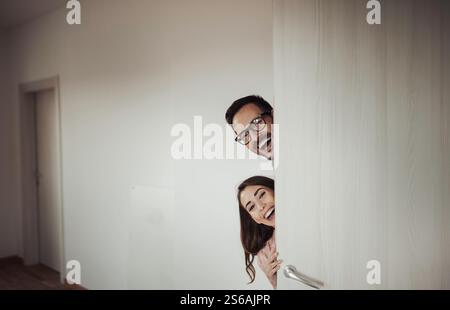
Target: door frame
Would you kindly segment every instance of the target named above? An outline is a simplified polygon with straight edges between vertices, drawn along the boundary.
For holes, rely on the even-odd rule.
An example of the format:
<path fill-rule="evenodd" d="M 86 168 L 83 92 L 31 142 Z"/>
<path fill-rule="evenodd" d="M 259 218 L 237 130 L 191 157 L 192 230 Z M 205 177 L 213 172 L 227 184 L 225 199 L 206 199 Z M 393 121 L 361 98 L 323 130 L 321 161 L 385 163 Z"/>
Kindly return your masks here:
<path fill-rule="evenodd" d="M 38 202 L 37 197 L 38 191 L 36 181 L 37 159 L 35 104 L 35 93 L 48 90 L 53 90 L 56 107 L 58 111 L 58 134 L 59 164 L 60 184 L 56 190 L 59 191 L 60 202 L 59 202 L 61 214 L 59 231 L 60 281 L 64 282 L 65 274 L 64 219 L 63 195 L 62 184 L 63 177 L 62 168 L 62 141 L 61 118 L 60 96 L 59 87 L 59 77 L 56 76 L 48 78 L 19 84 L 19 118 L 20 140 L 20 173 L 22 221 L 22 235 L 23 259 L 25 265 L 39 264 L 39 231 Z"/>

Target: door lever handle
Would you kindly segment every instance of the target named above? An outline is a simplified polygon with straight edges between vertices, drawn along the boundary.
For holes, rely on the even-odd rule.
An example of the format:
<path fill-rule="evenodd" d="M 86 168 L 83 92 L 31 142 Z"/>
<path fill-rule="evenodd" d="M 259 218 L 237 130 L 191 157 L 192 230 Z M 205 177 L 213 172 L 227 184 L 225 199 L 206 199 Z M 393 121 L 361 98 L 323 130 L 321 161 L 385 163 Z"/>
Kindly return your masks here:
<path fill-rule="evenodd" d="M 312 278 L 297 271 L 295 267 L 291 265 L 287 265 L 284 269 L 284 274 L 287 278 L 299 281 L 300 282 L 311 287 L 318 289 L 322 288 L 325 284 L 323 282 Z"/>

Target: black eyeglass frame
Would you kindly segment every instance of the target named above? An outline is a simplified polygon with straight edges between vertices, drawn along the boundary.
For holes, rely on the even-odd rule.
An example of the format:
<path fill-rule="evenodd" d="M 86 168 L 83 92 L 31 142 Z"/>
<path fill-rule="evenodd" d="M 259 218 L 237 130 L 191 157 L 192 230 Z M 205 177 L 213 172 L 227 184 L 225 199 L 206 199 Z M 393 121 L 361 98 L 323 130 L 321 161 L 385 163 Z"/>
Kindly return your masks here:
<path fill-rule="evenodd" d="M 240 132 L 240 133 L 236 135 L 235 140 L 235 142 L 237 142 L 243 145 L 247 145 L 252 140 L 250 139 L 246 142 L 240 142 L 244 139 L 239 139 L 240 136 L 244 133 L 249 131 L 251 127 L 257 119 L 261 119 L 264 123 L 264 125 L 262 128 L 258 129 L 254 129 L 254 131 L 258 132 L 264 129 L 267 124 L 268 123 L 264 120 L 263 116 L 272 116 L 272 111 L 267 111 L 262 113 L 256 117 L 247 125 L 245 129 Z"/>

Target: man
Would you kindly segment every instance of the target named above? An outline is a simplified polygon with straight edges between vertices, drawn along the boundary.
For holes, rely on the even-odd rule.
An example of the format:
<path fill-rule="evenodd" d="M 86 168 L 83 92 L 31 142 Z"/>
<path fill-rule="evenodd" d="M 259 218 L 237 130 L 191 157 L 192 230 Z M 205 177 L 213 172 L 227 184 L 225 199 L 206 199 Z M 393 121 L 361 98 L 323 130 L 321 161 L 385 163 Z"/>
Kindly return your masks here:
<path fill-rule="evenodd" d="M 251 151 L 270 160 L 273 158 L 272 145 L 272 136 L 273 110 L 272 106 L 260 96 L 253 95 L 238 99 L 227 109 L 225 116 L 226 121 L 231 125 L 236 135 L 235 141 L 244 145 Z"/>

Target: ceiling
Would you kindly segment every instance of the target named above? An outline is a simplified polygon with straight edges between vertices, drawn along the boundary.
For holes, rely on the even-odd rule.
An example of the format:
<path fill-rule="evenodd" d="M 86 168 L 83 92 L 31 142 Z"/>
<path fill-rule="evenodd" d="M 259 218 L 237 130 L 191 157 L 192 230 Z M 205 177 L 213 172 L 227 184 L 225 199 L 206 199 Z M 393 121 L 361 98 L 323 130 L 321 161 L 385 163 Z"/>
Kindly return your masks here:
<path fill-rule="evenodd" d="M 4 29 L 12 27 L 17 26 L 42 15 L 48 12 L 56 9 L 60 7 L 65 6 L 67 0 L 0 0 L 0 29 Z"/>

